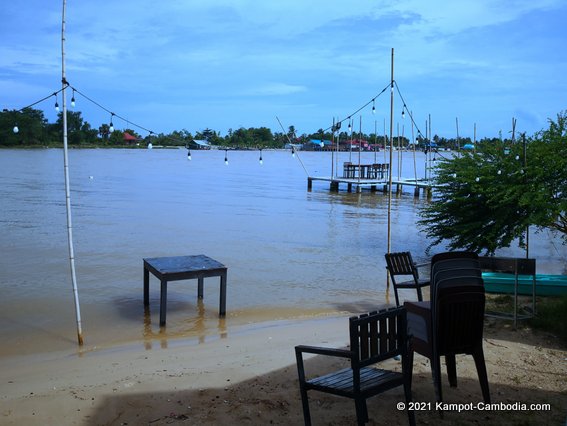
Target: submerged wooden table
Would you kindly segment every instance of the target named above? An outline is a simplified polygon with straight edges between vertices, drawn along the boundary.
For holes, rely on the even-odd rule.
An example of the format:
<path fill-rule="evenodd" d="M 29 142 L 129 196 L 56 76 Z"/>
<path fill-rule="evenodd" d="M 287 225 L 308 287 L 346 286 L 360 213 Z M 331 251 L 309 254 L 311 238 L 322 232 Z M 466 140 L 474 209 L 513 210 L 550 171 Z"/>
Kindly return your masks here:
<path fill-rule="evenodd" d="M 166 322 L 167 290 L 167 285 L 168 281 L 191 279 L 198 279 L 198 298 L 203 299 L 204 278 L 218 276 L 220 277 L 220 293 L 219 316 L 225 316 L 226 312 L 227 267 L 215 260 L 203 255 L 194 255 L 192 256 L 181 256 L 169 257 L 147 258 L 143 258 L 144 272 L 144 305 L 149 306 L 149 271 L 161 281 L 160 298 L 160 326 L 164 326 Z"/>

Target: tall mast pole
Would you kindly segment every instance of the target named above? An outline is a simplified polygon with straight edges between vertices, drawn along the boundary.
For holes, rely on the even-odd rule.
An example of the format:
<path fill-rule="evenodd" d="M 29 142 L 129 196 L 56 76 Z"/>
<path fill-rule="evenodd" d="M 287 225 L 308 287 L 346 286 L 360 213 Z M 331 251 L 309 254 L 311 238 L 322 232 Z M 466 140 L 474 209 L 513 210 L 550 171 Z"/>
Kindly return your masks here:
<path fill-rule="evenodd" d="M 62 109 L 63 135 L 64 157 L 65 190 L 66 200 L 67 226 L 68 239 L 69 257 L 74 299 L 76 318 L 78 343 L 81 347 L 83 344 L 83 340 L 80 309 L 77 284 L 76 276 L 74 251 L 73 244 L 73 234 L 71 209 L 69 176 L 68 157 L 68 141 L 66 96 L 65 91 L 68 84 L 66 80 L 65 69 L 65 35 L 66 13 L 66 0 L 63 1 L 61 40 L 62 64 Z"/>
<path fill-rule="evenodd" d="M 391 216 L 392 194 L 392 180 L 393 148 L 393 124 L 394 102 L 394 47 L 391 50 L 391 88 L 390 111 L 390 134 L 389 171 L 388 197 L 387 234 L 387 253 L 389 254 L 391 251 Z M 389 289 L 390 280 L 387 280 L 387 289 Z"/>

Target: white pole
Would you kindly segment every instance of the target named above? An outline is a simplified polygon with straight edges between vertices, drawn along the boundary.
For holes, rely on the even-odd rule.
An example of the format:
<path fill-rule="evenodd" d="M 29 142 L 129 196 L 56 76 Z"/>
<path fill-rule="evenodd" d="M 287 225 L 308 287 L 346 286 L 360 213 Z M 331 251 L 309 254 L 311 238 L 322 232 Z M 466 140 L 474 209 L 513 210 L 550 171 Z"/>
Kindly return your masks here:
<path fill-rule="evenodd" d="M 391 253 L 391 217 L 392 195 L 392 179 L 393 147 L 393 120 L 394 98 L 394 48 L 392 48 L 391 53 L 391 86 L 390 109 L 390 144 L 389 161 L 388 194 L 387 227 L 387 254 Z M 389 275 L 387 275 L 387 291 L 389 291 L 390 282 L 389 279 Z"/>
<path fill-rule="evenodd" d="M 75 267 L 75 260 L 73 244 L 72 224 L 69 177 L 68 158 L 68 149 L 67 118 L 66 96 L 65 91 L 68 85 L 65 74 L 65 48 L 64 50 L 65 34 L 66 0 L 63 1 L 61 41 L 62 61 L 62 108 L 63 134 L 64 156 L 65 193 L 66 197 L 67 226 L 68 236 L 69 257 L 75 307 L 77 328 L 78 343 L 81 347 L 83 344 L 83 339 L 81 323 L 81 318 Z"/>

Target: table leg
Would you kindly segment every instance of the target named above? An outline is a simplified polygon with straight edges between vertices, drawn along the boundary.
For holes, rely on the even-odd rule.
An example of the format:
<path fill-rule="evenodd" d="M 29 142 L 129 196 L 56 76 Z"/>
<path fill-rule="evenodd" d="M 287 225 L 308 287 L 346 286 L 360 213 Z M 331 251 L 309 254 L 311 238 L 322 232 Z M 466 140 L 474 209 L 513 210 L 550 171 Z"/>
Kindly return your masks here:
<path fill-rule="evenodd" d="M 143 277 L 143 281 L 144 289 L 143 287 L 144 295 L 144 306 L 148 306 L 149 304 L 149 271 L 145 266 L 144 268 Z"/>
<path fill-rule="evenodd" d="M 203 298 L 204 290 L 203 292 L 204 284 L 204 279 L 203 277 L 199 277 L 198 280 L 198 299 L 203 299 Z"/>
<path fill-rule="evenodd" d="M 165 326 L 166 320 L 167 298 L 167 281 L 163 280 L 161 281 L 160 302 L 160 327 Z"/>
<path fill-rule="evenodd" d="M 219 316 L 225 316 L 226 314 L 226 301 L 227 279 L 227 274 L 225 271 L 222 275 L 221 273 L 220 282 L 220 299 L 219 312 Z"/>

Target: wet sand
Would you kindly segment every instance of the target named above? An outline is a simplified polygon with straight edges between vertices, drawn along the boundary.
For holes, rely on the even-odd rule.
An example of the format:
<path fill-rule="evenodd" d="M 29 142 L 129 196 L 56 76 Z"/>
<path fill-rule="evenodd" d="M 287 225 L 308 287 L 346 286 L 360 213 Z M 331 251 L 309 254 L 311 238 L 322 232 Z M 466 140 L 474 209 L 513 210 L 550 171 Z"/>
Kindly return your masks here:
<path fill-rule="evenodd" d="M 333 347 L 345 347 L 348 340 L 348 321 L 346 316 L 274 322 L 236 327 L 223 336 L 210 337 L 204 343 L 194 339 L 173 339 L 163 346 L 156 340 L 151 345 L 138 343 L 98 349 L 68 351 L 3 358 L 1 376 L 0 425 L 142 425 L 189 424 L 193 425 L 256 424 L 299 425 L 303 422 L 293 347 L 298 344 L 312 344 Z M 527 330 L 512 330 L 507 323 L 490 321 L 486 325 L 484 346 L 492 398 L 495 403 L 549 403 L 551 410 L 525 411 L 510 410 L 446 412 L 442 419 L 434 409 L 416 412 L 418 424 L 564 424 L 567 414 L 567 351 L 559 349 L 551 336 Z M 311 392 L 310 397 L 314 425 L 336 425 L 355 424 L 354 404 L 349 400 Z M 458 388 L 449 388 L 444 370 L 443 379 L 445 401 L 457 404 L 481 401 L 482 396 L 471 356 L 458 356 L 457 360 Z M 408 424 L 406 414 L 395 409 L 397 402 L 404 400 L 401 387 L 369 400 L 370 425 Z M 435 403 L 428 360 L 416 354 L 414 365 L 413 401 Z M 308 371 L 319 372 L 338 367 L 337 361 L 317 356 L 307 360 Z M 399 362 L 394 361 L 384 364 L 389 368 L 399 369 Z"/>

